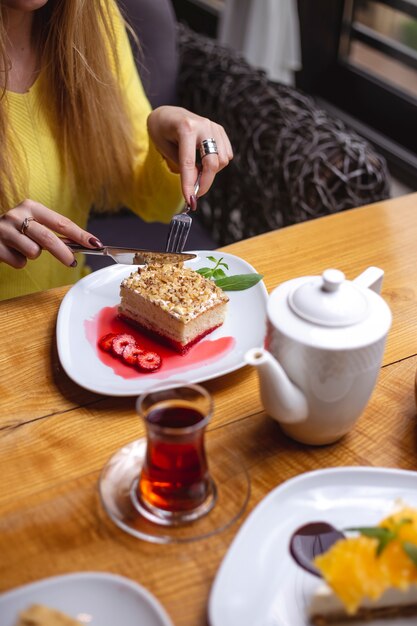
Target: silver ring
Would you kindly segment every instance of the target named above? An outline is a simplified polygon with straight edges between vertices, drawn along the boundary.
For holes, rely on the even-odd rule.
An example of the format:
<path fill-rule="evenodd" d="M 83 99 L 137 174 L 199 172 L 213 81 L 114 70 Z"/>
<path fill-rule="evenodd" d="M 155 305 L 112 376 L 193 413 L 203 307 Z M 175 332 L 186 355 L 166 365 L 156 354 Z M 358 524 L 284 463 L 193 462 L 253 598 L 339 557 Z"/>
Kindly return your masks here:
<path fill-rule="evenodd" d="M 36 221 L 35 218 L 31 217 L 26 217 L 23 221 L 20 228 L 20 232 L 25 235 L 31 221 Z"/>
<path fill-rule="evenodd" d="M 212 154 L 218 154 L 218 151 L 217 144 L 214 138 L 209 138 L 202 141 L 199 146 L 200 154 L 201 159 L 202 159 L 206 156 Z"/>

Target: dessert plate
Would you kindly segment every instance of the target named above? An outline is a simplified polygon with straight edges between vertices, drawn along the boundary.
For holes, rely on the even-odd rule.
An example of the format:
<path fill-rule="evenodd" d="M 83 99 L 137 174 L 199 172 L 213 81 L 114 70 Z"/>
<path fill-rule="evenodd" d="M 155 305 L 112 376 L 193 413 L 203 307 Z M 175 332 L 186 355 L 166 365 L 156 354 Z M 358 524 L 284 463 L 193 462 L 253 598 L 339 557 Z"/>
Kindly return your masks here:
<path fill-rule="evenodd" d="M 225 323 L 197 344 L 184 357 L 174 355 L 169 367 L 163 362 L 161 369 L 151 374 L 144 374 L 130 368 L 126 377 L 100 359 L 97 344 L 100 333 L 94 329 L 95 321 L 102 311 L 113 311 L 120 301 L 119 293 L 121 281 L 132 272 L 132 266 L 113 265 L 92 273 L 82 279 L 69 290 L 61 302 L 57 323 L 57 342 L 59 358 L 66 373 L 74 382 L 91 391 L 111 396 L 127 396 L 138 395 L 157 383 L 163 385 L 175 380 L 191 382 L 202 382 L 234 371 L 245 365 L 244 354 L 248 349 L 264 345 L 267 292 L 263 281 L 246 290 L 227 292 L 230 299 Z M 229 265 L 228 275 L 256 272 L 254 268 L 240 258 L 230 254 L 210 251 L 198 251 L 195 259 L 187 262 L 185 266 L 196 269 L 213 264 L 206 260 L 208 256 L 221 257 Z M 223 351 L 217 353 L 214 347 L 222 343 Z M 195 355 L 207 349 L 202 358 L 196 360 Z"/>
<path fill-rule="evenodd" d="M 153 595 L 140 585 L 126 578 L 108 573 L 90 572 L 83 572 L 49 578 L 14 589 L 0 595 L 1 626 L 16 626 L 19 612 L 33 604 L 38 603 L 63 612 L 69 616 L 91 626 L 113 626 L 118 623 L 127 626 L 136 626 L 141 623 L 150 626 L 173 626 L 172 622 L 165 611 Z"/>
<path fill-rule="evenodd" d="M 398 499 L 413 507 L 417 507 L 417 481 L 415 472 L 391 469 L 355 467 L 328 469 L 309 472 L 287 481 L 270 492 L 252 512 L 235 538 L 219 569 L 211 591 L 209 602 L 209 621 L 211 626 L 229 626 L 234 623 L 243 626 L 310 626 L 306 616 L 310 598 L 321 581 L 296 565 L 289 553 L 289 541 L 293 532 L 302 525 L 312 521 L 325 521 L 337 528 L 376 525 L 382 518 L 390 513 Z M 410 626 L 415 623 L 415 618 L 393 620 L 373 621 L 371 626 Z M 361 622 L 355 622 L 355 626 L 367 626 Z"/>

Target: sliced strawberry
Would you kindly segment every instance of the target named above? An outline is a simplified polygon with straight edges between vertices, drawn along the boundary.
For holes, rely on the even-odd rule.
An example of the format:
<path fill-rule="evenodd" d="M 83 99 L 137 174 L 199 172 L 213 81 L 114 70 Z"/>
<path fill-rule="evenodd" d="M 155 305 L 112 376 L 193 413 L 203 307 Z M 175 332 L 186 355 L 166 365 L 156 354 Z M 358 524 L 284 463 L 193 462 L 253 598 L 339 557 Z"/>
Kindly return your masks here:
<path fill-rule="evenodd" d="M 98 346 L 104 351 L 109 352 L 112 350 L 112 344 L 113 340 L 117 335 L 114 333 L 107 333 L 107 334 L 101 337 L 98 342 Z"/>
<path fill-rule="evenodd" d="M 140 370 L 144 372 L 151 372 L 157 370 L 161 366 L 162 360 L 159 354 L 149 351 L 145 351 L 141 354 L 137 355 L 137 365 Z"/>
<path fill-rule="evenodd" d="M 136 345 L 136 340 L 132 335 L 126 334 L 120 334 L 113 338 L 112 345 L 112 350 L 117 356 L 122 356 L 124 350 L 127 345 Z"/>
<path fill-rule="evenodd" d="M 128 344 L 124 349 L 122 355 L 123 359 L 127 364 L 132 365 L 137 365 L 137 356 L 143 354 L 144 351 L 136 344 Z"/>

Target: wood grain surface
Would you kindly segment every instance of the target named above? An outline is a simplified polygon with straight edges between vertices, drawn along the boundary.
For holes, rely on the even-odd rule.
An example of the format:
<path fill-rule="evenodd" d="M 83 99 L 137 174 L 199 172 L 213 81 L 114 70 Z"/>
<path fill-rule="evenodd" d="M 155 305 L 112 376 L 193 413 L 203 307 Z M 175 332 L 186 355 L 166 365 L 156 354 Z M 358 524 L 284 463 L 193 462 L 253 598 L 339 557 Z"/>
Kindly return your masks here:
<path fill-rule="evenodd" d="M 242 518 L 227 530 L 211 538 L 188 544 L 156 545 L 133 539 L 114 526 L 102 511 L 97 494 L 97 483 L 101 467 L 119 447 L 145 434 L 134 408 L 135 398 L 106 398 L 80 388 L 64 374 L 56 352 L 55 328 L 58 309 L 66 288 L 52 290 L 0 303 L 1 336 L 0 373 L 0 591 L 42 578 L 73 571 L 108 571 L 127 576 L 148 588 L 162 603 L 176 626 L 203 626 L 207 624 L 207 606 L 211 585 L 224 555 L 249 512 L 278 484 L 303 472 L 325 467 L 365 465 L 416 469 L 417 447 L 414 378 L 417 365 L 417 193 L 304 223 L 231 245 L 223 250 L 244 258 L 263 274 L 268 292 L 285 280 L 298 276 L 318 274 L 330 266 L 343 270 L 350 280 L 372 264 L 386 270 L 382 294 L 393 311 L 393 323 L 387 342 L 383 366 L 374 392 L 362 417 L 351 432 L 335 445 L 316 448 L 302 445 L 287 438 L 276 423 L 263 411 L 258 395 L 257 376 L 249 367 L 204 384 L 215 399 L 215 413 L 206 436 L 209 441 L 239 454 L 251 477 L 251 498 Z"/>

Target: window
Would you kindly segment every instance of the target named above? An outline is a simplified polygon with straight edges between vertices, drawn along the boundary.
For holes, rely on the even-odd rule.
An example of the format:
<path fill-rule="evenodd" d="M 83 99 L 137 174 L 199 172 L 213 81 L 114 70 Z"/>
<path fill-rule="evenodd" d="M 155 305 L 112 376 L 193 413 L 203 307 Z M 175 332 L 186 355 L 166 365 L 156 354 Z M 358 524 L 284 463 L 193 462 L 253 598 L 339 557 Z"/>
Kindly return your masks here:
<path fill-rule="evenodd" d="M 345 10 L 340 49 L 341 58 L 354 67 L 364 70 L 371 77 L 375 77 L 384 82 L 389 86 L 400 90 L 417 99 L 417 1 L 354 1 L 345 2 Z"/>
<path fill-rule="evenodd" d="M 406 182 L 415 186 L 417 179 L 417 0 L 318 0 L 312 3 L 307 0 L 299 0 L 300 23 L 303 52 L 303 68 L 298 81 L 299 86 L 314 94 L 358 122 L 358 130 L 369 137 L 386 155 L 392 170 Z"/>
<path fill-rule="evenodd" d="M 216 38 L 217 32 L 218 18 L 224 5 L 224 0 L 172 0 L 172 4 L 177 18 L 180 22 L 184 22 L 195 31 L 211 37 Z"/>

